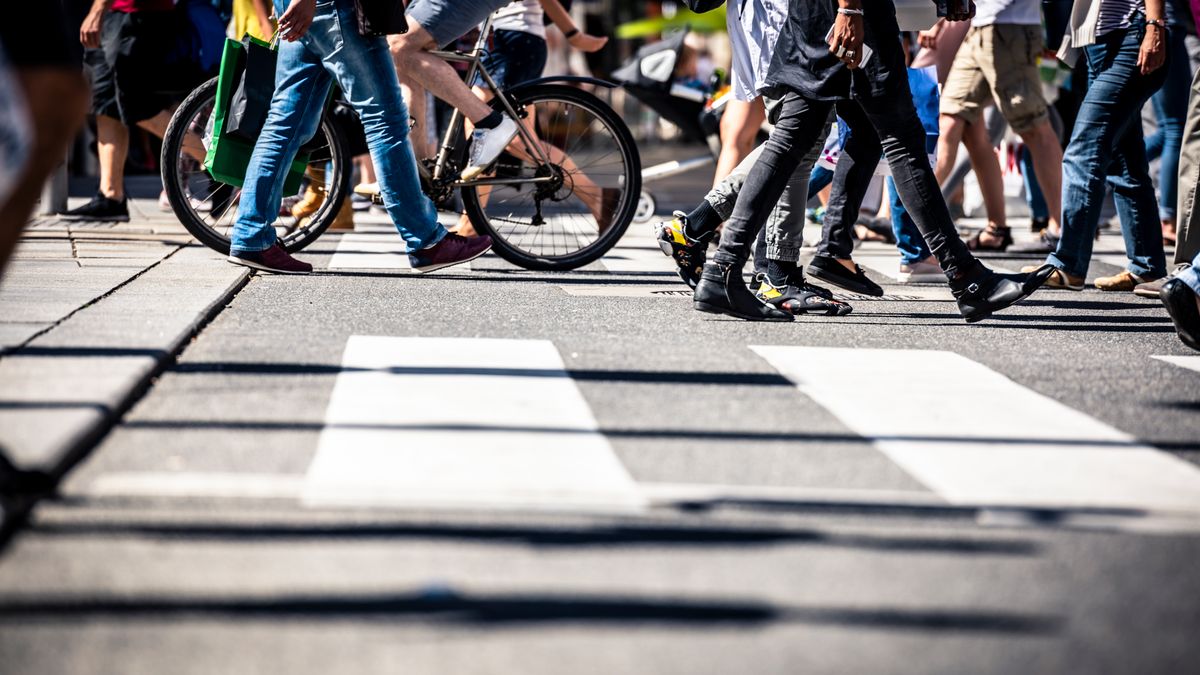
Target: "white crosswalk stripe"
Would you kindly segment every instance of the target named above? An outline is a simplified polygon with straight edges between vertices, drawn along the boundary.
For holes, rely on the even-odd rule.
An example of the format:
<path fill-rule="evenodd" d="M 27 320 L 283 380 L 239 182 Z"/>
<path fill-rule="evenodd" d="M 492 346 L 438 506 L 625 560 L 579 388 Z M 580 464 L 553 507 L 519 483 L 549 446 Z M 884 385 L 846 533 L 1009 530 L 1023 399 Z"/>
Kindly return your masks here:
<path fill-rule="evenodd" d="M 344 234 L 338 243 L 337 248 L 329 263 L 329 269 L 382 269 L 399 270 L 411 268 L 407 254 L 407 248 L 404 240 L 393 230 L 389 232 L 357 232 Z"/>
<path fill-rule="evenodd" d="M 428 506 L 471 505 L 570 508 L 638 508 L 642 503 L 633 481 L 597 427 L 592 411 L 567 373 L 556 347 L 549 341 L 470 338 L 417 338 L 353 336 L 348 342 L 326 415 L 326 425 L 307 476 L 303 497 L 308 504 L 416 504 Z"/>
<path fill-rule="evenodd" d="M 761 346 L 752 348 L 800 389 L 924 484 L 953 503 L 1043 505 L 1050 507 L 1116 507 L 1200 511 L 1200 469 L 1171 455 L 1158 451 L 1091 417 L 1026 388 L 970 359 L 945 351 L 851 349 L 786 346 Z"/>
<path fill-rule="evenodd" d="M 1186 356 L 1164 355 L 1155 355 L 1150 357 L 1182 368 L 1200 372 L 1200 356 Z"/>

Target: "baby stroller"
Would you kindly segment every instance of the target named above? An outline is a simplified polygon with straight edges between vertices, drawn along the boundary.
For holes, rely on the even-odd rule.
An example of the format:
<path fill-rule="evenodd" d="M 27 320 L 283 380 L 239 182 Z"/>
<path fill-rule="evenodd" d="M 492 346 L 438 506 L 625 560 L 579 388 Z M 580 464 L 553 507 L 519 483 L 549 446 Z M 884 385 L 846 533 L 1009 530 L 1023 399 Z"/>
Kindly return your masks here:
<path fill-rule="evenodd" d="M 707 142 L 710 151 L 704 155 L 666 162 L 642 169 L 643 186 L 650 182 L 713 164 L 720 147 L 718 133 L 721 115 L 729 98 L 728 91 L 717 91 L 717 83 L 680 82 L 675 73 L 683 58 L 688 30 L 682 30 L 664 40 L 641 47 L 632 58 L 612 73 L 612 78 L 634 97 L 680 130 L 686 139 Z M 654 219 L 657 204 L 653 194 L 643 187 L 634 217 L 634 222 L 645 223 Z"/>

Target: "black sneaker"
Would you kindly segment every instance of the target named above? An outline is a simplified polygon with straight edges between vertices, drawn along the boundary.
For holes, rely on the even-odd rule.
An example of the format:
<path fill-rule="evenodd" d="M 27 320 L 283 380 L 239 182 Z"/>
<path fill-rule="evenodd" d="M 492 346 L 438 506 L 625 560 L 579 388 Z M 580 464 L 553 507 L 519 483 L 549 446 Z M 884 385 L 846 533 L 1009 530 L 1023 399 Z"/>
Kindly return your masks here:
<path fill-rule="evenodd" d="M 122 222 L 129 222 L 129 216 L 126 197 L 120 201 L 107 198 L 102 193 L 98 193 L 87 204 L 60 214 L 62 217 L 75 220 Z"/>
<path fill-rule="evenodd" d="M 848 271 L 838 260 L 828 256 L 816 255 L 808 265 L 808 272 L 810 276 L 843 289 L 851 292 L 874 297 L 884 296 L 883 288 L 868 278 L 860 266 L 855 265 L 855 272 Z"/>
<path fill-rule="evenodd" d="M 699 282 L 706 259 L 708 242 L 693 240 L 686 235 L 687 215 L 680 211 L 674 211 L 672 220 L 656 224 L 656 240 L 663 253 L 671 257 L 677 266 L 677 272 L 680 277 L 690 288 L 695 289 Z"/>

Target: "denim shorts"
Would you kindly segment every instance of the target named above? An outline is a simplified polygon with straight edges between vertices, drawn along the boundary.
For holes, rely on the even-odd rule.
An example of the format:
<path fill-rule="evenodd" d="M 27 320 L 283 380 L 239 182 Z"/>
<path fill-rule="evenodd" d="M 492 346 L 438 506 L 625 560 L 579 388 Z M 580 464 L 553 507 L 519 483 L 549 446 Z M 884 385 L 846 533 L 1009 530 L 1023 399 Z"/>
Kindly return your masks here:
<path fill-rule="evenodd" d="M 407 10 L 407 14 L 431 35 L 439 47 L 444 47 L 474 28 L 496 10 L 508 4 L 510 0 L 413 0 Z"/>
<path fill-rule="evenodd" d="M 495 30 L 488 47 L 482 58 L 482 64 L 497 84 L 506 89 L 541 77 L 547 58 L 547 47 L 545 39 L 522 31 L 504 30 Z M 485 83 L 481 75 L 476 75 L 473 85 L 484 87 Z"/>

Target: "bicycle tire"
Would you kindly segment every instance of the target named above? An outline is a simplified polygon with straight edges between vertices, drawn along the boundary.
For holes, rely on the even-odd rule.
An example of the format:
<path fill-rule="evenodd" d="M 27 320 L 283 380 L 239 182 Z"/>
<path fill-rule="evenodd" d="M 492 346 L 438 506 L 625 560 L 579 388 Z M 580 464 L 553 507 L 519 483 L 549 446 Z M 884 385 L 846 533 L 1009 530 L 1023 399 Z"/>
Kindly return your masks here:
<path fill-rule="evenodd" d="M 568 103 L 585 109 L 604 125 L 616 142 L 624 169 L 620 200 L 613 211 L 612 224 L 593 241 L 577 250 L 559 255 L 549 256 L 526 250 L 509 239 L 501 229 L 492 225 L 475 187 L 468 185 L 460 189 L 465 212 L 477 230 L 492 237 L 494 252 L 506 261 L 529 270 L 548 271 L 565 271 L 579 268 L 596 261 L 609 251 L 623 236 L 632 221 L 641 192 L 641 170 L 639 153 L 628 127 L 613 109 L 593 94 L 566 85 L 547 84 L 515 89 L 507 94 L 521 106 L 559 102 Z M 498 100 L 493 100 L 493 107 L 500 108 Z"/>
<path fill-rule="evenodd" d="M 163 185 L 172 210 L 186 230 L 202 244 L 224 255 L 228 255 L 230 250 L 230 238 L 213 227 L 197 209 L 187 191 L 186 178 L 181 174 L 179 163 L 185 138 L 197 116 L 215 100 L 218 78 L 213 78 L 199 86 L 188 95 L 173 114 L 163 138 L 160 166 Z M 345 142 L 327 115 L 322 118 L 317 134 L 324 134 L 329 151 L 329 161 L 335 165 L 334 174 L 323 205 L 309 222 L 280 238 L 279 242 L 290 252 L 296 252 L 316 241 L 335 219 L 350 191 L 351 159 Z"/>

